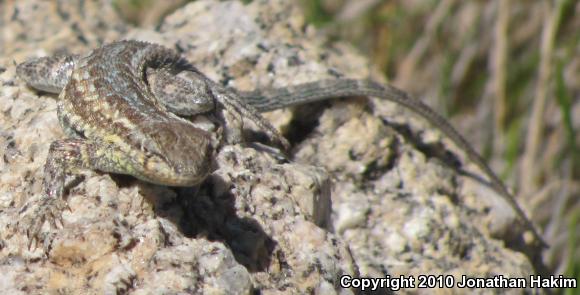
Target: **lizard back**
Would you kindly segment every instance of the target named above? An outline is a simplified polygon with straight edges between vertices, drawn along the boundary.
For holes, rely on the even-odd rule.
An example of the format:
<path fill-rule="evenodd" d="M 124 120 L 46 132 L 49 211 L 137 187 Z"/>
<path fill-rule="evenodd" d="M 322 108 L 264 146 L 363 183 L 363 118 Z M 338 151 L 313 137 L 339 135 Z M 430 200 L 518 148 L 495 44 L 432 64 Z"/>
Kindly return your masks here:
<path fill-rule="evenodd" d="M 58 117 L 63 128 L 69 135 L 97 142 L 99 146 L 111 146 L 121 151 L 123 155 L 112 159 L 128 167 L 136 167 L 126 161 L 134 161 L 139 166 L 147 167 L 158 163 L 164 168 L 152 168 L 149 170 L 159 170 L 172 169 L 171 177 L 150 177 L 131 168 L 127 172 L 147 181 L 163 184 L 186 185 L 199 182 L 199 177 L 193 175 L 208 173 L 212 149 L 210 136 L 207 132 L 196 127 L 193 123 L 166 110 L 149 89 L 145 76 L 147 68 L 170 68 L 183 62 L 180 56 L 173 51 L 160 46 L 138 41 L 120 41 L 102 47 L 79 59 L 68 82 L 61 93 L 58 108 Z"/>
<path fill-rule="evenodd" d="M 151 130 L 171 124 L 178 129 L 192 129 L 186 131 L 197 133 L 197 128 L 191 123 L 165 110 L 150 91 L 146 82 L 145 71 L 146 67 L 169 67 L 183 60 L 176 53 L 163 47 L 143 42 L 130 41 L 120 41 L 104 46 L 93 51 L 85 57 L 79 59 L 67 84 L 60 94 L 61 98 L 58 109 L 58 116 L 64 128 L 84 138 L 109 141 L 127 149 L 137 146 L 144 146 L 154 152 L 162 153 L 155 143 L 149 142 Z"/>

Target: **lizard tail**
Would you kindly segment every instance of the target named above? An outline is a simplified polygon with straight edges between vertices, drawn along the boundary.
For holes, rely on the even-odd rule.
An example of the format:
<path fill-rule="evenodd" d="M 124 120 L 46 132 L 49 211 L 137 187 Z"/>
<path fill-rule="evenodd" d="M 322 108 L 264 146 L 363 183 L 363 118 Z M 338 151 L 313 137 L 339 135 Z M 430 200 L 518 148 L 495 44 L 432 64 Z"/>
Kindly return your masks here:
<path fill-rule="evenodd" d="M 484 159 L 477 153 L 462 135 L 441 116 L 420 100 L 409 95 L 403 91 L 389 85 L 384 85 L 371 80 L 339 79 L 332 79 L 296 85 L 278 89 L 273 89 L 261 91 L 241 92 L 240 95 L 244 101 L 262 112 L 339 97 L 360 96 L 375 97 L 391 101 L 401 105 L 419 114 L 439 129 L 467 154 L 470 160 L 476 164 L 489 178 L 491 187 L 505 199 L 531 231 L 537 241 L 544 247 L 548 246 L 534 226 L 509 192 L 503 183 L 486 163 Z"/>

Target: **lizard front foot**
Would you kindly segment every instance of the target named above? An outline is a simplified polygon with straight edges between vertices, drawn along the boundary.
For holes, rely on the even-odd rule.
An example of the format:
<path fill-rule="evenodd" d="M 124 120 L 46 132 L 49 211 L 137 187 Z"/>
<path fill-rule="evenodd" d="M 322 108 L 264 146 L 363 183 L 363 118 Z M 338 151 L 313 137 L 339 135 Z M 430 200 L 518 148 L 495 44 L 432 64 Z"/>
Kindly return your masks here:
<path fill-rule="evenodd" d="M 15 226 L 17 231 L 22 234 L 26 234 L 28 241 L 28 246 L 29 250 L 33 244 L 35 249 L 40 241 L 43 245 L 46 241 L 48 235 L 41 233 L 42 227 L 46 221 L 53 228 L 63 227 L 62 212 L 64 209 L 68 209 L 68 206 L 64 200 L 60 198 L 53 198 L 45 196 L 41 196 L 40 198 L 34 198 L 28 201 L 21 209 L 19 213 L 21 217 L 20 217 Z"/>

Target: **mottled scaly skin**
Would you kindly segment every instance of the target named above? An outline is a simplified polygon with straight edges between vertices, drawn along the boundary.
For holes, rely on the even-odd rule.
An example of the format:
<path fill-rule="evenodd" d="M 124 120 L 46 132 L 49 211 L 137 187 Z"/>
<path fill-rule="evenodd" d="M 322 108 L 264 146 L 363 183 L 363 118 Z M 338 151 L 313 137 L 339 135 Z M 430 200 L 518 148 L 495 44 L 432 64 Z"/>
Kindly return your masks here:
<path fill-rule="evenodd" d="M 216 84 L 201 74 L 174 51 L 158 45 L 134 41 L 120 41 L 98 48 L 85 57 L 67 56 L 41 58 L 19 64 L 16 73 L 30 85 L 40 90 L 59 93 L 57 113 L 62 128 L 70 138 L 55 141 L 51 144 L 44 170 L 43 193 L 39 200 L 35 199 L 24 206 L 18 228 L 26 231 L 32 241 L 38 238 L 41 227 L 46 220 L 52 223 L 60 219 L 60 213 L 66 205 L 63 199 L 65 176 L 81 169 L 90 169 L 130 175 L 152 183 L 171 186 L 193 186 L 203 181 L 210 172 L 213 155 L 216 148 L 210 133 L 178 115 L 211 117 L 225 129 L 225 142 L 232 143 L 241 141 L 242 117 L 249 118 L 264 129 L 273 139 L 287 145 L 277 130 L 261 117 L 256 110 L 238 100 L 234 93 Z M 180 108 L 179 100 L 189 102 Z M 171 104 L 173 113 L 166 106 Z"/>
<path fill-rule="evenodd" d="M 83 166 L 107 172 L 128 174 L 153 183 L 178 186 L 196 185 L 209 174 L 210 159 L 212 152 L 209 134 L 195 127 L 192 123 L 165 110 L 149 90 L 144 80 L 145 67 L 171 67 L 181 60 L 179 56 L 170 50 L 157 46 L 126 42 L 117 43 L 97 49 L 87 57 L 79 60 L 68 82 L 61 93 L 58 114 L 61 124 L 69 136 L 76 136 L 85 139 L 82 161 Z M 116 58 L 102 58 L 110 56 Z"/>
<path fill-rule="evenodd" d="M 45 219 L 51 221 L 58 217 L 63 206 L 62 191 L 65 175 L 79 168 L 85 168 L 131 175 L 146 181 L 163 185 L 182 186 L 195 185 L 203 181 L 210 171 L 211 158 L 216 147 L 207 131 L 180 117 L 210 116 L 221 126 L 226 142 L 233 143 L 241 141 L 242 118 L 251 120 L 268 134 L 271 140 L 288 145 L 278 132 L 258 113 L 336 97 L 355 96 L 370 96 L 389 100 L 404 106 L 419 114 L 443 132 L 466 153 L 468 157 L 486 173 L 492 186 L 513 208 L 541 245 L 546 245 L 506 187 L 474 149 L 446 120 L 420 101 L 393 87 L 368 80 L 337 79 L 312 82 L 283 88 L 240 93 L 225 88 L 207 78 L 173 51 L 158 45 L 134 41 L 122 41 L 100 47 L 85 57 L 69 56 L 38 59 L 23 63 L 17 67 L 18 75 L 31 86 L 41 90 L 60 93 L 58 113 L 62 127 L 71 138 L 53 142 L 45 168 L 44 194 L 40 202 L 25 207 L 22 211 L 32 211 L 38 218 L 23 218 L 22 225 L 32 225 L 29 234 L 35 237 Z"/>

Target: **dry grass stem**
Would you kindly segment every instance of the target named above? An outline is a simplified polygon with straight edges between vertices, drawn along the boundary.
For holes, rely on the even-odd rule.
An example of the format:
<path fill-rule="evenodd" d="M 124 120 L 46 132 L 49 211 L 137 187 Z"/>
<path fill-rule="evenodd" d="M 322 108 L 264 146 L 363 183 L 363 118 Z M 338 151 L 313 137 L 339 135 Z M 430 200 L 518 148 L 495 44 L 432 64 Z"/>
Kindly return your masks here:
<path fill-rule="evenodd" d="M 528 196 L 534 193 L 538 188 L 540 184 L 538 178 L 541 173 L 540 168 L 537 163 L 543 132 L 544 123 L 543 116 L 546 105 L 552 66 L 552 59 L 556 32 L 561 18 L 564 0 L 558 0 L 554 8 L 546 7 L 545 12 L 546 13 L 545 24 L 543 28 L 541 37 L 540 60 L 537 86 L 535 92 L 536 96 L 533 104 L 525 146 L 525 151 L 522 158 L 520 178 L 519 183 L 522 190 L 521 192 L 523 196 Z M 543 4 L 549 6 L 549 1 Z"/>
<path fill-rule="evenodd" d="M 419 39 L 415 42 L 413 47 L 409 54 L 403 59 L 396 78 L 395 84 L 403 88 L 407 88 L 409 83 L 413 80 L 412 77 L 416 71 L 416 66 L 424 55 L 435 37 L 437 31 L 444 22 L 449 14 L 456 0 L 443 0 L 438 5 L 433 13 L 426 23 L 424 32 Z"/>
<path fill-rule="evenodd" d="M 495 27 L 495 45 L 492 51 L 492 60 L 493 64 L 492 69 L 492 82 L 494 86 L 495 102 L 495 136 L 501 136 L 506 123 L 507 110 L 506 95 L 506 63 L 508 52 L 508 40 L 507 35 L 509 23 L 510 7 L 510 0 L 505 0 L 503 1 L 498 1 L 496 26 Z"/>

